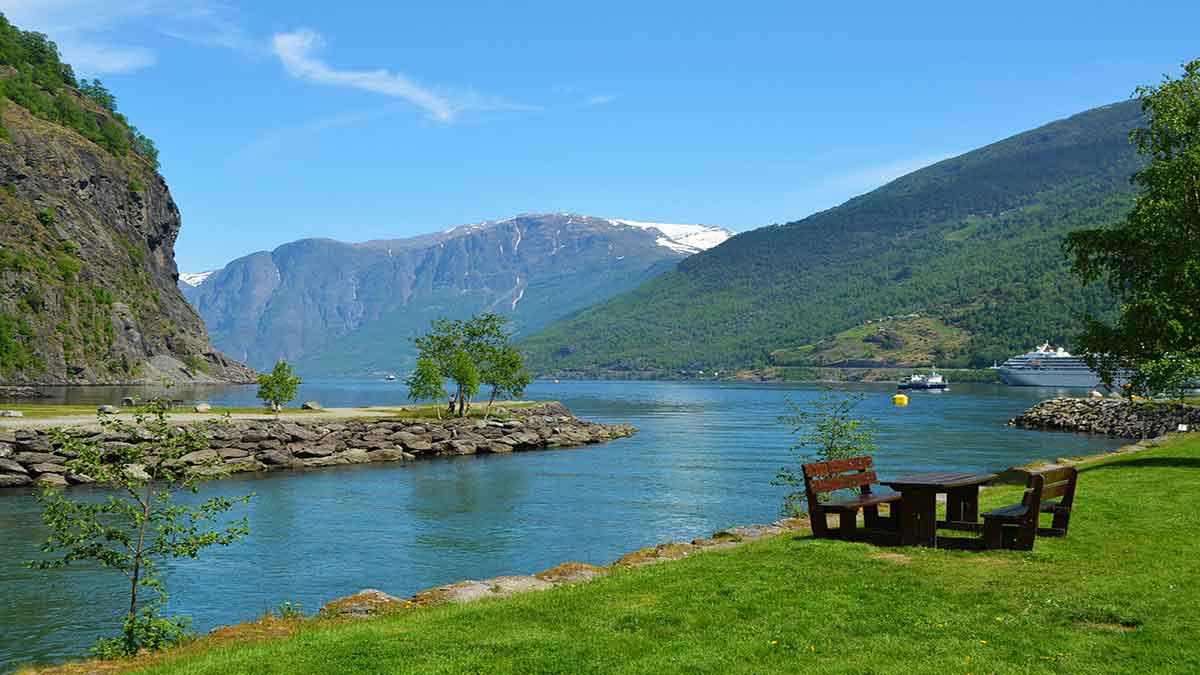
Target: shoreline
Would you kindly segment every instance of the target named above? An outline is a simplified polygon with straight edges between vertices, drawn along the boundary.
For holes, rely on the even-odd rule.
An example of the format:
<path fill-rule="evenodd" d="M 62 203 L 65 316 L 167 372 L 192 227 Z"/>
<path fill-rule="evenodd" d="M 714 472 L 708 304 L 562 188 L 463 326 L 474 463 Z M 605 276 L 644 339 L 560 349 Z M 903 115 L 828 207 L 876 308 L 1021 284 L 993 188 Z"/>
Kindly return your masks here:
<path fill-rule="evenodd" d="M 596 565 L 574 561 L 564 562 L 536 573 L 502 575 L 480 580 L 466 579 L 423 590 L 404 598 L 373 588 L 365 588 L 355 593 L 325 602 L 313 616 L 276 617 L 270 612 L 256 620 L 216 627 L 187 644 L 164 652 L 143 655 L 126 662 L 111 662 L 113 671 L 147 667 L 182 650 L 205 649 L 210 642 L 217 646 L 247 639 L 280 639 L 288 637 L 300 627 L 381 618 L 403 612 L 446 605 L 462 605 L 549 590 L 560 587 L 590 582 L 619 571 L 675 561 L 700 553 L 736 548 L 753 542 L 806 531 L 810 526 L 809 517 L 782 518 L 772 523 L 730 527 L 688 542 L 669 541 L 627 552 L 608 565 Z M 1170 441 L 1175 435 L 1169 434 L 1128 444 L 1107 452 L 1072 458 L 1058 458 L 1053 462 L 1038 460 L 1000 472 L 996 480 L 982 489 L 987 490 L 1024 482 L 1011 480 L 1018 469 L 1048 470 L 1060 466 L 1092 463 L 1115 456 L 1150 450 Z M 85 660 L 19 671 L 35 673 L 78 673 L 80 667 L 90 667 L 98 662 Z M 908 555 L 883 549 L 873 555 L 881 561 L 906 563 Z"/>
<path fill-rule="evenodd" d="M 364 410 L 350 417 L 336 410 L 285 415 L 246 415 L 208 428 L 209 448 L 187 454 L 179 460 L 216 479 L 235 474 L 390 461 L 411 461 L 434 457 L 521 452 L 597 444 L 633 435 L 637 430 L 629 425 L 612 425 L 581 420 L 560 403 L 552 402 L 523 407 L 497 408 L 508 418 L 404 419 L 398 409 Z M 58 453 L 51 430 L 63 428 L 62 419 L 17 421 L 17 426 L 0 426 L 0 488 L 47 487 L 61 488 L 95 482 L 88 476 L 73 474 L 66 465 L 70 458 Z M 96 422 L 66 426 L 71 432 L 121 446 L 134 439 L 105 431 Z M 206 413 L 189 413 L 201 420 L 189 420 L 184 413 L 172 416 L 172 421 L 202 425 L 217 416 Z"/>

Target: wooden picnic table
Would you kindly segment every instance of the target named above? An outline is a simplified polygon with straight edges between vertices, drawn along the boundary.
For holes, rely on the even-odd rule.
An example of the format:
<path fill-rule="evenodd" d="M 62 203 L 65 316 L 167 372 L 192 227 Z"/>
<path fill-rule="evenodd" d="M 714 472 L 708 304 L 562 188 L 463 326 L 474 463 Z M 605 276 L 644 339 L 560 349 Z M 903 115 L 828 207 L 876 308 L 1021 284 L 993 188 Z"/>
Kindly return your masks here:
<path fill-rule="evenodd" d="M 929 472 L 910 475 L 891 480 L 882 480 L 881 484 L 901 493 L 900 532 L 902 545 L 911 545 L 933 547 L 937 545 L 937 527 L 976 531 L 980 529 L 978 503 L 979 487 L 996 478 L 998 474 L 978 474 L 954 472 Z M 939 493 L 947 493 L 947 519 L 940 522 L 936 520 L 936 498 Z"/>

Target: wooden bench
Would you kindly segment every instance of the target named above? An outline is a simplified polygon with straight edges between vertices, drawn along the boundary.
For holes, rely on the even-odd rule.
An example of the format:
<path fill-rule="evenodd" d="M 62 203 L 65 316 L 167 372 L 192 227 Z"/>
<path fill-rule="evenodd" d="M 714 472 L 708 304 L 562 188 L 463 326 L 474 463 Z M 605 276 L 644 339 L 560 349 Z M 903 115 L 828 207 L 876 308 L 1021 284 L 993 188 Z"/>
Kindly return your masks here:
<path fill-rule="evenodd" d="M 1066 536 L 1072 510 L 1078 475 L 1076 467 L 1064 467 L 1043 472 L 1027 472 L 1026 490 L 1021 503 L 1003 507 L 983 514 L 984 526 L 984 541 L 987 548 L 1008 548 L 1020 550 L 1032 550 L 1036 536 Z M 1052 526 L 1044 529 L 1039 524 L 1040 513 L 1053 513 Z"/>
<path fill-rule="evenodd" d="M 899 518 L 894 505 L 888 507 L 888 516 L 880 516 L 878 507 L 883 504 L 897 504 L 901 497 L 899 493 L 872 493 L 871 486 L 878 483 L 871 456 L 858 457 L 805 464 L 803 468 L 806 497 L 814 536 L 820 538 L 852 538 L 857 536 L 856 527 L 858 510 L 863 510 L 866 527 L 870 529 L 898 531 Z M 820 501 L 820 495 L 845 489 L 858 489 L 858 495 L 849 498 L 829 501 Z M 834 532 L 829 529 L 826 515 L 837 512 L 839 519 L 838 527 Z"/>

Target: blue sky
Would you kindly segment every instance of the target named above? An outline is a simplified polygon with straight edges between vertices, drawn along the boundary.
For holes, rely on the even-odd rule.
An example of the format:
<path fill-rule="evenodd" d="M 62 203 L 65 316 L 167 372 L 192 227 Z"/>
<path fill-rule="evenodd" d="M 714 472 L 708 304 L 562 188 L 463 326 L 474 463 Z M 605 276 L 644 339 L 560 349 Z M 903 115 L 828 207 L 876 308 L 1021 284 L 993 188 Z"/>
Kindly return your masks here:
<path fill-rule="evenodd" d="M 1200 3 L 1192 2 L 653 2 L 302 3 L 271 0 L 238 5 L 207 0 L 0 0 L 0 8 L 16 25 L 49 33 L 81 76 L 99 76 L 118 97 L 119 108 L 159 145 L 164 173 L 184 216 L 176 257 L 183 272 L 213 268 L 241 255 L 312 235 L 355 241 L 411 235 L 527 211 L 564 211 L 665 222 L 702 222 L 742 230 L 804 217 L 928 163 L 1094 106 L 1115 102 L 1199 54 Z"/>

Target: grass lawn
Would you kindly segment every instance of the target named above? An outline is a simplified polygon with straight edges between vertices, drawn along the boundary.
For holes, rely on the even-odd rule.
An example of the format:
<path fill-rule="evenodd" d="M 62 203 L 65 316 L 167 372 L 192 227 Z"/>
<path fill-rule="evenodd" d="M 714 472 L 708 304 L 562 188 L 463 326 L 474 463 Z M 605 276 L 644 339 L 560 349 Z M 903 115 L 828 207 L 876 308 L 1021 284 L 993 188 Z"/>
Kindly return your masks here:
<path fill-rule="evenodd" d="M 1069 539 L 1040 538 L 1034 552 L 975 552 L 900 548 L 890 550 L 789 534 L 728 550 L 699 553 L 679 561 L 615 571 L 598 581 L 507 599 L 405 611 L 380 619 L 355 622 L 297 621 L 289 637 L 251 642 L 202 641 L 157 660 L 148 673 L 448 673 L 473 672 L 578 673 L 770 673 L 1200 673 L 1200 523 L 1200 437 L 1193 435 L 1141 453 L 1114 456 L 1085 465 L 1081 478 Z M 1014 501 L 1019 488 L 1003 487 L 985 492 L 985 507 Z M 377 585 L 387 588 L 389 574 L 404 574 L 380 570 Z"/>

